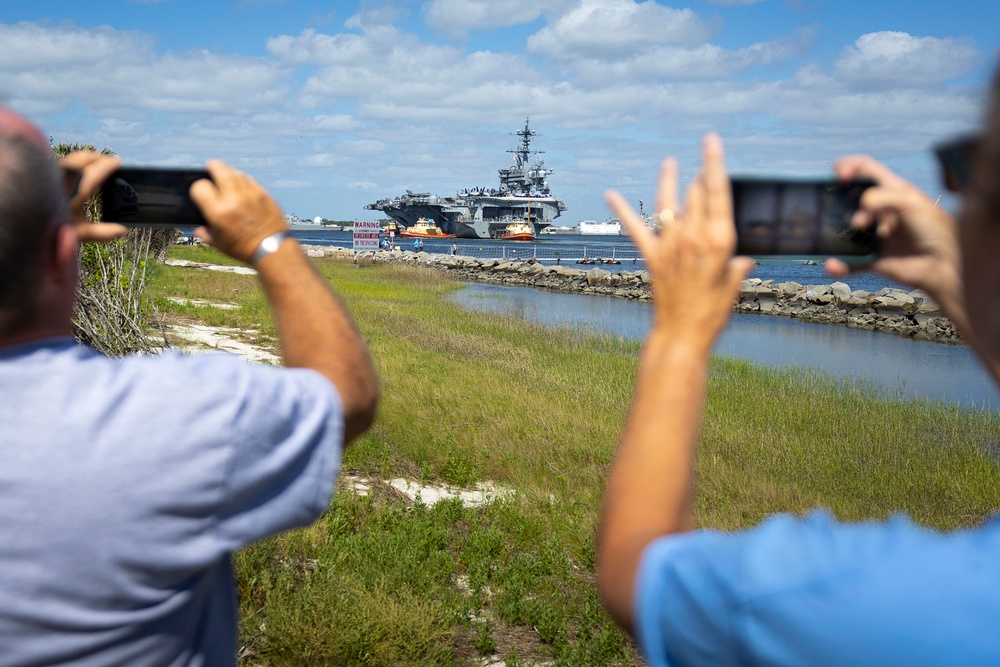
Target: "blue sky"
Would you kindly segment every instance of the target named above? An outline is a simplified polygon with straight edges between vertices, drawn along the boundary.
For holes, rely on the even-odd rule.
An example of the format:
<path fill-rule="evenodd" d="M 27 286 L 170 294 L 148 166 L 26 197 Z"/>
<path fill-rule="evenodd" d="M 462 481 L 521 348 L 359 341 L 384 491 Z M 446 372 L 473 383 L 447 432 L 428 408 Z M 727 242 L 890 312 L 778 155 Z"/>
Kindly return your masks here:
<path fill-rule="evenodd" d="M 285 210 L 305 218 L 372 219 L 364 204 L 408 189 L 450 195 L 465 187 L 497 185 L 497 169 L 510 164 L 515 132 L 529 116 L 555 192 L 569 207 L 557 225 L 608 217 L 601 192 L 615 186 L 633 200 L 651 201 L 658 164 L 666 154 L 679 157 L 685 178 L 695 173 L 700 135 L 711 129 L 723 134 L 732 173 L 823 175 L 838 155 L 869 152 L 935 195 L 940 191 L 929 149 L 935 142 L 976 127 L 997 54 L 1000 2 L 968 2 L 816 0 L 703 0 L 686 3 L 621 0 L 459 0 L 328 2 L 281 0 L 37 1 L 0 5 L 0 100 L 34 119 L 57 141 L 87 142 L 112 148 L 132 164 L 197 165 L 217 156 L 253 174 L 273 192 Z"/>

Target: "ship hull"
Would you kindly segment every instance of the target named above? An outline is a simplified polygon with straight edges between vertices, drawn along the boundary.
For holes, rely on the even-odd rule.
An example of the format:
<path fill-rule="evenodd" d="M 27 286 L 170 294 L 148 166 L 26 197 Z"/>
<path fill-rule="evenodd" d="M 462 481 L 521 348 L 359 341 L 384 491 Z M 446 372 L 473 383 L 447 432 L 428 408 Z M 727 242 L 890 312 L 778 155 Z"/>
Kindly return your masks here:
<path fill-rule="evenodd" d="M 367 208 L 381 211 L 404 228 L 413 226 L 420 218 L 430 219 L 445 232 L 461 238 L 491 239 L 500 237 L 512 218 L 529 219 L 536 236 L 567 208 L 561 200 L 554 198 L 482 197 L 442 198 L 429 196 L 425 197 L 402 197 L 369 204 Z"/>
<path fill-rule="evenodd" d="M 416 232 L 406 229 L 405 229 L 399 233 L 399 236 L 406 238 L 436 239 L 449 238 L 456 238 L 455 234 L 431 234 Z"/>

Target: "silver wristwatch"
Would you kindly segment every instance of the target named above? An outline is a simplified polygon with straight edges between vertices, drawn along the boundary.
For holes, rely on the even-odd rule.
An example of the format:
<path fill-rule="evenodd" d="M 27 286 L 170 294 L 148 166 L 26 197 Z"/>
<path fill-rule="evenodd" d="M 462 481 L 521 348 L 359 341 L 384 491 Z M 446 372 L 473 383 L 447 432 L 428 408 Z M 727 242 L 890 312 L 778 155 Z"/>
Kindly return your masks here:
<path fill-rule="evenodd" d="M 283 241 L 288 237 L 288 232 L 282 231 L 270 235 L 263 239 L 250 258 L 250 264 L 256 267 L 264 257 L 278 250 Z"/>

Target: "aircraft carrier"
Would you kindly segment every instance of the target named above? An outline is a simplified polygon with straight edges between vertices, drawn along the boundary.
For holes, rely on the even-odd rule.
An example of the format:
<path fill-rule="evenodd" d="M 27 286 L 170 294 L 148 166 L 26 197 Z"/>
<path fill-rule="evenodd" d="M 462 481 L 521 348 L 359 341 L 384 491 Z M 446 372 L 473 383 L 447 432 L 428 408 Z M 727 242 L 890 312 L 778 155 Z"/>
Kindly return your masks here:
<path fill-rule="evenodd" d="M 531 225 L 536 236 L 566 209 L 564 202 L 551 194 L 546 178 L 554 172 L 545 168 L 542 160 L 534 157 L 545 151 L 531 149 L 531 141 L 536 135 L 526 118 L 524 128 L 514 133 L 520 140 L 516 148 L 506 151 L 513 155 L 514 166 L 498 169 L 500 183 L 499 188 L 471 188 L 462 190 L 452 197 L 442 197 L 428 193 L 407 192 L 399 197 L 382 199 L 365 206 L 365 209 L 382 211 L 400 225 L 409 228 L 421 218 L 431 219 L 446 233 L 467 238 L 499 238 L 512 221 L 523 220 Z"/>

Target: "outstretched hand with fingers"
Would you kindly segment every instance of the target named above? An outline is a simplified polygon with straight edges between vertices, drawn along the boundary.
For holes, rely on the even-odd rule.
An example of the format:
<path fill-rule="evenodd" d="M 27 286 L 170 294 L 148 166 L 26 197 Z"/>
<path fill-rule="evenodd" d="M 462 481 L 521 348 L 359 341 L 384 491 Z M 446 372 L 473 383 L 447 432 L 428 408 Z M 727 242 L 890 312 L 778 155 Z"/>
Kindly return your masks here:
<path fill-rule="evenodd" d="M 660 227 L 658 235 L 638 216 L 619 193 L 610 190 L 605 197 L 645 258 L 653 283 L 655 317 L 653 334 L 661 332 L 675 342 L 689 342 L 702 351 L 708 351 L 725 326 L 741 281 L 752 267 L 752 260 L 744 257 L 733 257 L 736 242 L 730 182 L 724 166 L 724 156 L 721 139 L 716 134 L 708 134 L 703 141 L 703 170 L 688 188 L 681 211 L 678 200 L 678 164 L 673 158 L 666 159 L 661 170 L 657 198 Z"/>
<path fill-rule="evenodd" d="M 116 239 L 127 233 L 127 227 L 112 222 L 108 223 L 94 224 L 87 218 L 86 209 L 87 201 L 120 165 L 119 158 L 92 151 L 75 151 L 62 158 L 59 163 L 62 168 L 73 174 L 78 175 L 79 180 L 69 200 L 69 211 L 72 222 L 76 228 L 78 237 L 81 242 L 104 242 Z"/>
<path fill-rule="evenodd" d="M 959 292 L 960 268 L 956 221 L 920 189 L 897 175 L 884 165 L 867 156 L 850 156 L 838 160 L 834 167 L 839 179 L 870 178 L 878 184 L 867 189 L 861 199 L 861 207 L 852 221 L 852 226 L 863 230 L 877 224 L 876 233 L 880 240 L 879 257 L 868 266 L 850 266 L 837 259 L 828 259 L 825 265 L 827 272 L 836 277 L 844 277 L 859 270 L 873 270 L 897 282 L 923 289 L 947 308 Z"/>

